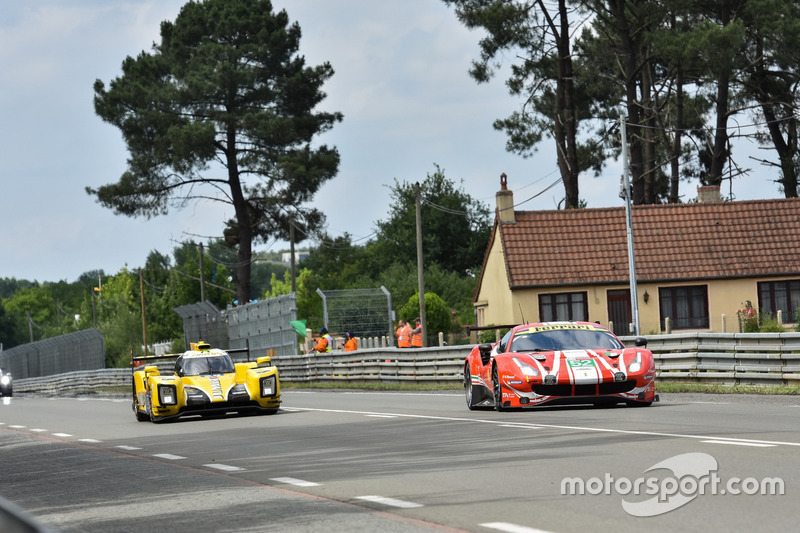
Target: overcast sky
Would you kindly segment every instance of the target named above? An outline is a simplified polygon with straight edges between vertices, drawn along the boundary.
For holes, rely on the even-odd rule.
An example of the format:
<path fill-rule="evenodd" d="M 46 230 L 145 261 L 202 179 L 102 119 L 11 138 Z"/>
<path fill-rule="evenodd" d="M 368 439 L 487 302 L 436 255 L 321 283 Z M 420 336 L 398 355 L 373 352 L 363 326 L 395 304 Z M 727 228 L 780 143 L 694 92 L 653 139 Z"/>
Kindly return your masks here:
<path fill-rule="evenodd" d="M 75 281 L 82 273 L 100 268 L 109 274 L 142 266 L 152 249 L 171 256 L 174 247 L 187 240 L 203 241 L 221 235 L 223 224 L 232 214 L 215 206 L 195 204 L 151 220 L 118 216 L 95 202 L 83 189 L 117 181 L 126 168 L 127 152 L 117 129 L 103 122 L 94 114 L 92 85 L 97 78 L 107 83 L 119 75 L 125 56 L 135 56 L 159 40 L 159 22 L 175 19 L 184 0 L 0 0 L 0 221 L 0 277 L 45 281 Z M 467 31 L 441 0 L 273 0 L 274 9 L 286 9 L 291 20 L 299 23 L 303 33 L 300 51 L 313 66 L 328 60 L 336 72 L 324 88 L 328 96 L 320 108 L 344 113 L 344 120 L 319 141 L 338 147 L 342 159 L 338 176 L 323 186 L 314 203 L 327 215 L 327 230 L 333 237 L 348 232 L 356 241 L 370 237 L 378 220 L 385 220 L 393 182 L 423 181 L 439 165 L 450 179 L 493 209 L 500 174 L 505 172 L 519 210 L 555 209 L 564 192 L 560 184 L 538 196 L 558 177 L 551 140 L 544 142 L 535 158 L 527 159 L 505 152 L 505 134 L 493 130 L 492 122 L 518 109 L 520 103 L 508 96 L 503 77 L 479 86 L 468 76 L 469 63 L 477 56 L 480 33 Z M 582 177 L 579 194 L 592 207 L 619 206 L 619 166 L 611 165 L 601 178 Z M 768 171 L 750 162 L 756 173 L 746 181 L 733 182 L 737 200 L 780 197 Z M 285 242 L 256 246 L 257 251 L 282 249 Z M 696 196 L 695 184 L 681 189 L 686 199 Z"/>

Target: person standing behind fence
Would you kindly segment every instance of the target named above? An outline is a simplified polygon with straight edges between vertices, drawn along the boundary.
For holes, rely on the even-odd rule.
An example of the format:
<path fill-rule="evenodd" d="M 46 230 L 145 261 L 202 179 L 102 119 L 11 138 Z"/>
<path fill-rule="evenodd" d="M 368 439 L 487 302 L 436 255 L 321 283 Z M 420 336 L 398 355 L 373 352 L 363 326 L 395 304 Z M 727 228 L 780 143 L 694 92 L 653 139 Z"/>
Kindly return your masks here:
<path fill-rule="evenodd" d="M 411 348 L 419 348 L 423 346 L 421 320 L 419 317 L 415 319 L 415 327 L 413 330 L 411 337 Z"/>
<path fill-rule="evenodd" d="M 321 337 L 317 343 L 308 353 L 312 352 L 321 353 L 327 353 L 332 351 L 333 347 L 333 341 L 332 337 L 328 334 L 328 330 L 324 327 L 319 330 Z"/>
<path fill-rule="evenodd" d="M 751 300 L 745 300 L 743 309 L 739 311 L 740 321 L 741 326 L 740 330 L 744 332 L 756 332 L 759 330 L 758 321 L 758 312 L 752 305 Z"/>
<path fill-rule="evenodd" d="M 358 349 L 358 343 L 353 331 L 348 331 L 346 334 L 346 341 L 344 345 L 344 351 L 354 351 Z"/>
<path fill-rule="evenodd" d="M 398 323 L 398 327 L 396 331 L 397 340 L 397 344 L 398 348 L 409 348 L 411 339 L 411 329 L 407 322 L 401 319 Z"/>

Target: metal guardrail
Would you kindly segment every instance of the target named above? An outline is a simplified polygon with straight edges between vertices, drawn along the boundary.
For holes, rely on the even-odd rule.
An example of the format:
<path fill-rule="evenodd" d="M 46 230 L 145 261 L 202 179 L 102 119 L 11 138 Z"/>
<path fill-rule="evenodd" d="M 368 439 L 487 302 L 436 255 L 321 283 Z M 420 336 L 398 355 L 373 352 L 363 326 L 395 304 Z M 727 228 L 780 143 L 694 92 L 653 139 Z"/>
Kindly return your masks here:
<path fill-rule="evenodd" d="M 683 382 L 728 385 L 800 386 L 800 333 L 687 333 L 670 335 L 648 336 L 648 348 L 653 352 L 656 363 L 657 380 L 664 382 Z M 633 341 L 632 337 L 625 337 L 622 341 Z"/>
<path fill-rule="evenodd" d="M 800 386 L 800 333 L 772 333 L 736 334 L 688 333 L 671 335 L 648 336 L 648 347 L 655 355 L 657 382 L 688 382 L 702 384 L 737 385 L 771 385 Z M 463 362 L 474 345 L 462 345 L 415 349 L 379 348 L 316 355 L 278 356 L 272 358 L 283 382 L 322 383 L 340 382 L 361 383 L 415 383 L 459 385 L 463 380 Z M 53 395 L 131 386 L 131 369 L 102 369 L 67 373 L 48 377 L 14 380 L 14 392 Z M 634 337 L 622 337 L 626 344 L 633 345 Z"/>

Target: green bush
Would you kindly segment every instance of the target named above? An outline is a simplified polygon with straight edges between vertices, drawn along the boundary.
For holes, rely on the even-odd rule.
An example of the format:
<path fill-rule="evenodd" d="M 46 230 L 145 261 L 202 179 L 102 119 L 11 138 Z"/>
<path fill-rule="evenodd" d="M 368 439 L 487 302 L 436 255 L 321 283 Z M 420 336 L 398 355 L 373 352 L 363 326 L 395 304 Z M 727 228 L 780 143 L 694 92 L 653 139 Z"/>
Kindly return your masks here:
<path fill-rule="evenodd" d="M 428 337 L 432 338 L 440 332 L 446 333 L 450 331 L 452 316 L 445 302 L 437 294 L 430 292 L 425 292 L 425 308 Z M 419 293 L 416 293 L 398 310 L 399 318 L 407 321 L 413 327 L 415 318 L 419 316 Z M 429 341 L 428 345 L 432 345 Z"/>
<path fill-rule="evenodd" d="M 483 330 L 478 333 L 478 343 L 494 343 L 498 335 L 498 330 L 490 329 L 492 330 Z M 509 328 L 504 328 L 499 330 L 499 338 L 502 338 L 509 330 Z M 490 324 L 487 326 L 494 326 L 494 324 Z"/>
<path fill-rule="evenodd" d="M 782 324 L 779 324 L 777 318 L 765 313 L 762 313 L 759 319 L 760 325 L 755 331 L 762 332 L 778 332 L 778 333 L 787 331 Z"/>

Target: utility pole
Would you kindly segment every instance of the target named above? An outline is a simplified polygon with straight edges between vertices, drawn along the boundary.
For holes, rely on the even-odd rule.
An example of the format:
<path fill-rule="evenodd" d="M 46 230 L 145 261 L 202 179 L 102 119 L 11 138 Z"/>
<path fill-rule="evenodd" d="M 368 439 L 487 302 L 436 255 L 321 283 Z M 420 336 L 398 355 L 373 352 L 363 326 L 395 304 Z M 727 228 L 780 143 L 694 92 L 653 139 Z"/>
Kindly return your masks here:
<path fill-rule="evenodd" d="M 145 300 L 144 295 L 144 287 L 142 270 L 139 268 L 140 289 L 141 301 L 142 323 L 143 338 L 144 350 L 144 356 L 147 357 L 148 355 L 148 346 L 146 326 Z M 202 244 L 201 249 L 202 251 Z"/>
<path fill-rule="evenodd" d="M 416 214 L 416 234 L 417 256 L 418 289 L 419 295 L 419 310 L 422 332 L 422 339 L 423 347 L 427 346 L 427 325 L 424 298 L 424 274 L 423 263 L 422 240 L 421 207 L 421 195 L 419 182 L 416 182 L 414 186 Z"/>
<path fill-rule="evenodd" d="M 201 302 L 206 302 L 205 288 L 206 282 L 205 284 L 204 267 L 204 246 L 202 242 L 199 244 L 200 250 L 200 278 L 201 298 Z"/>
<path fill-rule="evenodd" d="M 290 267 L 291 289 L 291 293 L 296 293 L 295 263 L 295 235 L 294 233 L 295 229 L 293 219 L 290 219 Z"/>
<path fill-rule="evenodd" d="M 632 193 L 629 181 L 629 166 L 627 145 L 626 124 L 626 114 L 624 109 L 620 110 L 620 130 L 622 150 L 623 173 L 622 178 L 620 196 L 625 202 L 628 255 L 631 309 L 632 315 L 632 322 L 628 327 L 634 335 L 638 336 L 640 332 L 638 298 L 638 293 L 636 277 L 633 231 L 632 222 Z"/>

